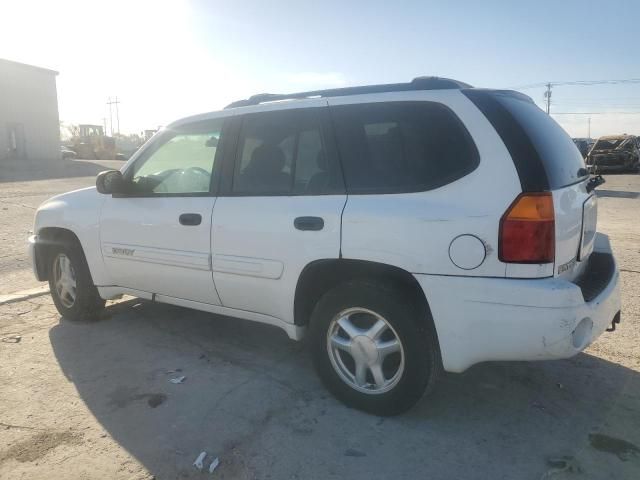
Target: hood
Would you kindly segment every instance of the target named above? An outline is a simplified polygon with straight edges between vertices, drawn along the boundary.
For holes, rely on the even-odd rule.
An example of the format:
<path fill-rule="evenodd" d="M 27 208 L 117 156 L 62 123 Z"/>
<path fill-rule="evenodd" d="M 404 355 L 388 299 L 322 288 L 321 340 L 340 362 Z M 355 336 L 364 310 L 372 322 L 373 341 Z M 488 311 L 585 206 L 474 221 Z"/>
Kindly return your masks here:
<path fill-rule="evenodd" d="M 98 193 L 95 187 L 88 187 L 54 196 L 42 203 L 38 208 L 35 215 L 34 232 L 37 233 L 42 227 L 53 227 L 68 228 L 72 230 L 92 225 L 97 225 L 99 217 L 101 206 L 107 196 Z"/>

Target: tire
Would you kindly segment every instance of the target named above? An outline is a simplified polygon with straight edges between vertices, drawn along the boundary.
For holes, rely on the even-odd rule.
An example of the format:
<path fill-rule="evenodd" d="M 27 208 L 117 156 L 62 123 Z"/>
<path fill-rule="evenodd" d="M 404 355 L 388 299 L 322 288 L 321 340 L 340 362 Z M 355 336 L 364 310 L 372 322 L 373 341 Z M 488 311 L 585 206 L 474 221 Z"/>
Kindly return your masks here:
<path fill-rule="evenodd" d="M 319 300 L 311 316 L 310 331 L 311 352 L 317 373 L 330 392 L 348 406 L 381 416 L 390 416 L 402 413 L 414 406 L 426 391 L 432 390 L 442 368 L 438 343 L 432 320 L 427 308 L 422 307 L 400 288 L 373 280 L 351 280 L 330 290 Z M 394 346 L 394 338 L 400 344 Z M 383 352 L 392 352 L 384 356 Z"/>
<path fill-rule="evenodd" d="M 83 252 L 80 248 L 68 244 L 51 248 L 49 256 L 49 285 L 52 298 L 58 311 L 63 317 L 73 321 L 92 321 L 98 318 L 105 305 L 105 300 L 100 297 L 92 280 Z M 71 274 L 71 282 L 67 274 L 60 275 L 60 271 L 65 270 L 64 266 L 68 263 Z M 61 276 L 66 277 L 60 282 Z"/>

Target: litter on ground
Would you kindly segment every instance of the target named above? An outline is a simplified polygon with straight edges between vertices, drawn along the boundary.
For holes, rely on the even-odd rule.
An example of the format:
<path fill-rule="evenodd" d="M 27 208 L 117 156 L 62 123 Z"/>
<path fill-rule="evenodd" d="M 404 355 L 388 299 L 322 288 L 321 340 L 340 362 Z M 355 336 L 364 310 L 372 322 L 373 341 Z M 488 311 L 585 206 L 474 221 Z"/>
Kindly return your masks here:
<path fill-rule="evenodd" d="M 202 470 L 203 468 L 203 462 L 207 454 L 205 451 L 204 451 L 200 453 L 196 459 L 193 464 L 198 470 Z"/>

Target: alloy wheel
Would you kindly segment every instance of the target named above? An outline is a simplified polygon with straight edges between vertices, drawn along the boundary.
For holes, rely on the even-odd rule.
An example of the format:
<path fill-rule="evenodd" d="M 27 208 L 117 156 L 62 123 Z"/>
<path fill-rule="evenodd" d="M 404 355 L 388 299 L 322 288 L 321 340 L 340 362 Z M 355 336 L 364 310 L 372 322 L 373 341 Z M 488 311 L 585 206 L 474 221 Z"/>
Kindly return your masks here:
<path fill-rule="evenodd" d="M 333 368 L 342 380 L 355 390 L 368 394 L 381 394 L 389 391 L 397 385 L 403 375 L 405 364 L 405 357 L 401 339 L 388 321 L 376 312 L 360 307 L 355 307 L 342 311 L 331 321 L 327 334 L 327 349 Z"/>

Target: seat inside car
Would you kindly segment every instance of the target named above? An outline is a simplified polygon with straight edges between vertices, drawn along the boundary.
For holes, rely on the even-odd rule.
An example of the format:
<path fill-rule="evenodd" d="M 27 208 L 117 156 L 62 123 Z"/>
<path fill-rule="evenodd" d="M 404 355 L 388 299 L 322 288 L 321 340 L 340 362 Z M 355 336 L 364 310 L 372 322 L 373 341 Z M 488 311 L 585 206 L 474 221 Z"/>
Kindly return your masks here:
<path fill-rule="evenodd" d="M 324 191 L 329 185 L 329 180 L 330 178 L 328 161 L 323 150 L 320 150 L 316 157 L 316 164 L 319 171 L 314 174 L 310 179 L 307 185 L 306 189 L 308 193 L 316 193 Z"/>
<path fill-rule="evenodd" d="M 263 190 L 284 192 L 289 190 L 291 186 L 291 175 L 283 171 L 286 161 L 285 155 L 281 148 L 275 145 L 267 144 L 262 144 L 252 152 L 251 159 L 249 163 L 240 176 L 241 184 L 241 189 L 248 189 L 252 191 Z"/>

